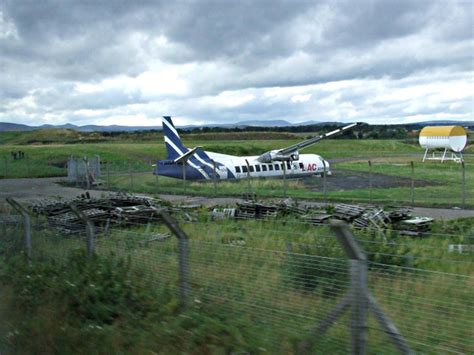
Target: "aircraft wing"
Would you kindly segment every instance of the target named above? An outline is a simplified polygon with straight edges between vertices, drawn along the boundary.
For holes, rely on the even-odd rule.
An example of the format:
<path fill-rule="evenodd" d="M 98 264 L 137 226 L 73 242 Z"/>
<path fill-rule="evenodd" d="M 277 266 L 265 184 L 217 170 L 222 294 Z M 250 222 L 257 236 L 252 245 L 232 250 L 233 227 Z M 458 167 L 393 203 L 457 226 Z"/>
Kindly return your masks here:
<path fill-rule="evenodd" d="M 360 123 L 354 123 L 319 136 L 315 137 L 309 139 L 293 145 L 279 150 L 278 149 L 278 153 L 283 154 L 283 155 L 290 154 L 294 152 L 316 143 L 317 142 L 321 140 L 329 137 L 338 135 L 358 125 L 360 125 Z"/>
<path fill-rule="evenodd" d="M 274 161 L 287 160 L 298 160 L 298 151 L 328 137 L 335 136 L 355 127 L 363 123 L 357 122 L 359 123 L 354 123 L 324 134 L 301 142 L 282 149 L 267 152 L 261 155 L 258 159 L 260 162 L 267 163 Z"/>

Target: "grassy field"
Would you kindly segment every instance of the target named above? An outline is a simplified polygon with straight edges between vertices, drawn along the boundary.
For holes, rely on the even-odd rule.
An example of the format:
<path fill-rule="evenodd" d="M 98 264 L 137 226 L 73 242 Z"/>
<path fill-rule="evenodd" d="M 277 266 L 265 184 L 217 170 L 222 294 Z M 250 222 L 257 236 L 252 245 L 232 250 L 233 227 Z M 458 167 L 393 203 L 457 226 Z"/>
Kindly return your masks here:
<path fill-rule="evenodd" d="M 11 307 L 0 307 L 2 319 L 16 319 L 2 331 L 9 336 L 2 342 L 15 350 L 51 352 L 89 351 L 139 352 L 249 353 L 300 353 L 301 343 L 313 339 L 311 353 L 348 353 L 348 314 L 337 322 L 324 337 L 315 337 L 310 331 L 334 306 L 348 288 L 347 262 L 332 233 L 325 227 L 310 227 L 291 219 L 275 221 L 209 221 L 204 213 L 193 223 L 183 223 L 182 227 L 190 237 L 190 308 L 182 313 L 177 307 L 178 247 L 174 237 L 162 242 L 150 241 L 156 232 L 167 232 L 164 226 L 112 230 L 109 236 L 97 239 L 97 253 L 103 256 L 114 254 L 112 262 L 103 259 L 89 264 L 74 258 L 72 264 L 67 254 L 86 245 L 84 239 L 41 232 L 35 234 L 34 254 L 38 261 L 43 257 L 53 257 L 58 265 L 32 269 L 1 265 L 2 280 L 7 287 L 2 288 L 2 303 Z M 469 352 L 472 347 L 474 279 L 472 256 L 447 253 L 449 243 L 473 243 L 474 219 L 452 223 L 437 223 L 434 228 L 437 233 L 421 240 L 389 234 L 356 232 L 359 240 L 369 256 L 369 282 L 371 292 L 407 339 L 414 351 L 420 353 Z M 374 320 L 369 317 L 369 354 L 397 353 Z M 24 290 L 19 298 L 7 298 L 8 284 Z M 133 306 L 141 319 L 124 309 Z M 125 268 L 122 260 L 128 259 L 132 269 Z M 38 298 L 38 285 L 46 285 L 41 288 L 42 297 Z M 40 332 L 31 332 L 31 327 L 44 330 Z M 26 319 L 20 315 L 28 310 Z M 19 302 L 28 308 L 18 307 Z"/>
<path fill-rule="evenodd" d="M 154 193 L 183 193 L 182 181 L 160 177 L 158 180 L 150 174 L 154 162 L 165 157 L 164 145 L 160 142 L 155 143 L 139 142 L 126 142 L 70 144 L 24 145 L 0 144 L 0 176 L 9 178 L 62 176 L 66 174 L 66 163 L 69 156 L 100 156 L 102 161 L 109 164 L 110 176 L 107 180 L 105 164 L 102 170 L 102 178 L 103 186 L 121 190 Z M 303 153 L 318 153 L 327 159 L 350 158 L 361 158 L 332 165 L 336 168 L 369 173 L 367 158 L 373 161 L 373 173 L 410 178 L 411 174 L 409 162 L 415 161 L 415 179 L 431 182 L 433 186 L 421 186 L 415 182 L 415 203 L 422 205 L 459 205 L 461 201 L 461 176 L 460 165 L 450 162 L 443 164 L 433 162 L 421 163 L 421 150 L 416 144 L 393 140 L 326 140 L 306 149 Z M 201 146 L 207 150 L 236 155 L 254 155 L 295 143 L 299 140 L 270 140 L 184 140 L 186 146 Z M 412 193 L 409 182 L 404 187 L 363 189 L 332 191 L 328 192 L 328 198 L 337 201 L 378 201 L 382 203 L 411 203 Z M 322 181 L 314 180 L 313 184 L 320 189 L 315 189 L 300 180 L 288 182 L 288 195 L 295 198 L 322 198 Z M 284 195 L 283 180 L 252 180 L 249 187 L 261 197 L 280 197 Z M 248 181 L 220 182 L 218 186 L 218 195 L 238 195 L 248 190 Z M 474 205 L 474 159 L 470 156 L 466 159 L 467 205 Z M 187 183 L 187 193 L 209 195 L 214 193 L 213 182 L 199 183 Z M 10 155 L 10 151 L 25 151 L 25 159 L 13 160 Z M 471 145 L 466 152 L 474 151 Z M 199 134 L 192 137 L 203 139 Z M 135 174 L 131 179 L 130 170 Z"/>

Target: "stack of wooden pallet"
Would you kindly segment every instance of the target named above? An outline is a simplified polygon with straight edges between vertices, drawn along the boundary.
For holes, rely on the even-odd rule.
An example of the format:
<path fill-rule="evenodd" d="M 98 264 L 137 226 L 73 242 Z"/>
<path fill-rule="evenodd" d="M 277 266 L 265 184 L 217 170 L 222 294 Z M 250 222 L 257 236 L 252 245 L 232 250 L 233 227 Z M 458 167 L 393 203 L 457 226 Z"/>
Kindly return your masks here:
<path fill-rule="evenodd" d="M 334 218 L 335 218 L 349 222 L 351 222 L 355 219 L 362 215 L 365 209 L 365 208 L 357 205 L 341 204 L 337 204 L 334 208 L 334 212 L 333 214 Z"/>

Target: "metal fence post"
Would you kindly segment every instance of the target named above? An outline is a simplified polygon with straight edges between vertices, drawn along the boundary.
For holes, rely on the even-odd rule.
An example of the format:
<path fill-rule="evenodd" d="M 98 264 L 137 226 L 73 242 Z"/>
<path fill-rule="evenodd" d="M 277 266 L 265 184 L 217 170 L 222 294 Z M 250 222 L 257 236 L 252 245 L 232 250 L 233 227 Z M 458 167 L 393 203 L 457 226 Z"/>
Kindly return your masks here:
<path fill-rule="evenodd" d="M 186 160 L 183 160 L 182 165 L 183 182 L 183 194 L 186 194 Z"/>
<path fill-rule="evenodd" d="M 133 175 L 132 164 L 133 163 L 129 162 L 129 170 L 130 186 L 130 190 L 132 191 L 134 186 Z"/>
<path fill-rule="evenodd" d="M 8 157 L 5 156 L 4 161 L 5 172 L 4 177 L 5 175 L 5 180 L 8 176 Z"/>
<path fill-rule="evenodd" d="M 163 209 L 158 212 L 169 229 L 178 239 L 179 247 L 179 293 L 180 303 L 182 308 L 186 308 L 188 304 L 189 291 L 189 280 L 188 282 L 189 274 L 189 258 L 188 241 L 188 237 L 185 232 L 181 229 L 176 221 L 168 214 L 166 210 Z"/>
<path fill-rule="evenodd" d="M 24 239 L 27 257 L 30 262 L 32 258 L 32 249 L 31 226 L 31 220 L 30 215 L 28 210 L 14 199 L 12 198 L 6 198 L 6 201 L 18 212 L 23 216 L 24 220 Z"/>
<path fill-rule="evenodd" d="M 410 162 L 411 170 L 411 201 L 412 205 L 414 204 L 415 200 L 415 173 L 414 162 L 412 161 Z"/>
<path fill-rule="evenodd" d="M 283 164 L 283 173 L 284 193 L 284 197 L 287 197 L 287 177 L 286 179 L 287 172 L 286 161 L 283 161 L 282 166 Z"/>
<path fill-rule="evenodd" d="M 369 169 L 369 201 L 372 202 L 372 164 L 371 160 L 368 161 Z"/>
<path fill-rule="evenodd" d="M 26 160 L 27 176 L 28 177 L 30 177 L 30 160 L 29 155 L 26 155 L 25 160 Z"/>
<path fill-rule="evenodd" d="M 213 159 L 212 161 L 213 167 L 213 176 L 214 192 L 214 196 L 217 196 L 217 172 L 216 163 Z"/>
<path fill-rule="evenodd" d="M 367 341 L 367 322 L 368 304 L 366 295 L 368 294 L 367 277 L 367 258 L 364 252 L 357 243 L 346 225 L 341 222 L 332 222 L 331 226 L 343 248 L 346 253 L 351 260 L 350 274 L 351 276 L 350 290 L 351 298 L 351 320 L 350 324 L 351 334 L 351 344 L 352 354 L 365 354 Z"/>
<path fill-rule="evenodd" d="M 75 185 L 76 187 L 79 186 L 79 173 L 78 169 L 80 168 L 78 166 L 79 160 L 75 158 L 77 157 L 71 156 L 71 161 L 72 161 L 74 165 L 75 175 Z"/>
<path fill-rule="evenodd" d="M 251 187 L 250 176 L 251 178 L 250 171 L 250 165 L 247 159 L 245 159 L 246 164 L 247 168 L 247 176 L 248 188 L 248 192 L 251 192 Z"/>
<path fill-rule="evenodd" d="M 106 166 L 107 182 L 107 189 L 110 190 L 110 169 L 109 164 L 110 164 L 108 160 L 107 159 Z"/>
<path fill-rule="evenodd" d="M 461 162 L 462 174 L 462 207 L 465 208 L 466 195 L 465 182 L 465 162 L 463 161 Z"/>
<path fill-rule="evenodd" d="M 326 177 L 326 163 L 324 159 L 322 160 L 323 164 L 323 187 L 324 203 L 327 204 L 327 187 L 326 182 L 327 184 Z"/>
<path fill-rule="evenodd" d="M 159 193 L 159 176 L 158 167 L 159 165 L 157 161 L 155 169 L 156 174 L 155 175 L 156 189 L 156 193 Z"/>
<path fill-rule="evenodd" d="M 87 189 L 90 189 L 90 177 L 89 164 L 88 157 L 84 157 L 83 162 L 84 160 L 84 166 L 86 182 Z"/>
<path fill-rule="evenodd" d="M 392 342 L 402 354 L 411 354 L 411 350 L 405 340 L 396 327 L 385 314 L 375 299 L 370 293 L 368 289 L 368 279 L 367 258 L 365 253 L 360 247 L 345 222 L 333 220 L 331 223 L 331 228 L 335 233 L 337 238 L 344 250 L 346 254 L 351 260 L 350 272 L 351 276 L 350 288 L 342 298 L 341 300 L 317 327 L 313 328 L 313 333 L 322 336 L 347 309 L 351 308 L 351 319 L 350 323 L 351 333 L 351 354 L 366 354 L 368 324 L 367 326 L 367 318 L 369 307 L 374 313 L 381 326 Z M 301 344 L 302 351 L 309 352 L 314 340 L 310 340 Z"/>
<path fill-rule="evenodd" d="M 93 256 L 95 249 L 95 231 L 93 222 L 81 211 L 73 204 L 68 205 L 74 213 L 78 216 L 78 218 L 82 220 L 86 225 L 87 241 L 86 240 L 87 251 L 87 255 L 89 258 Z"/>

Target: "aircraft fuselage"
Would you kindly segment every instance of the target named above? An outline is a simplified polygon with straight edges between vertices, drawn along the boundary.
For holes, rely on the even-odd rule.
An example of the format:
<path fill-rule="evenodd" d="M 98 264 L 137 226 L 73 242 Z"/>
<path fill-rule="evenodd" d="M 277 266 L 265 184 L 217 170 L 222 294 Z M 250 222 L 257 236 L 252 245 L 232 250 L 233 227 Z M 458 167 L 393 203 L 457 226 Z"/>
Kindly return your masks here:
<path fill-rule="evenodd" d="M 186 180 L 208 180 L 213 179 L 214 173 L 214 169 L 213 160 L 215 163 L 216 179 L 220 180 L 233 179 L 242 179 L 250 177 L 283 177 L 285 173 L 288 178 L 302 177 L 313 175 L 321 175 L 324 171 L 323 157 L 315 154 L 300 154 L 298 161 L 281 161 L 264 164 L 257 160 L 258 156 L 243 156 L 243 157 L 227 155 L 206 151 L 204 152 L 212 161 L 200 161 L 196 160 L 184 163 L 185 173 L 183 170 L 183 163 L 177 163 L 172 160 L 158 160 L 154 174 L 164 176 L 181 179 L 186 175 Z M 329 163 L 325 161 L 326 166 L 326 170 L 329 174 Z"/>

